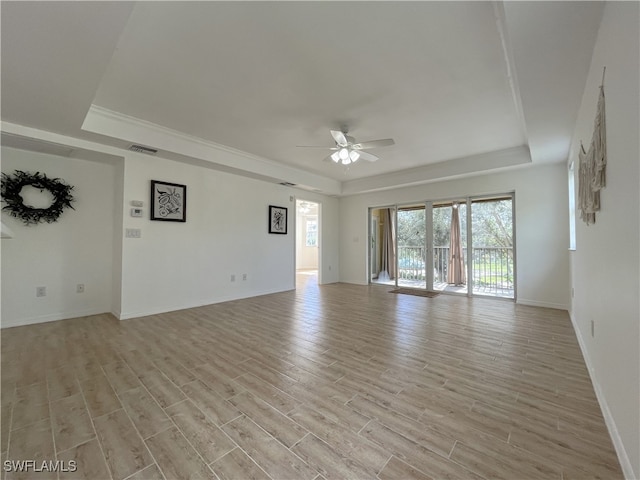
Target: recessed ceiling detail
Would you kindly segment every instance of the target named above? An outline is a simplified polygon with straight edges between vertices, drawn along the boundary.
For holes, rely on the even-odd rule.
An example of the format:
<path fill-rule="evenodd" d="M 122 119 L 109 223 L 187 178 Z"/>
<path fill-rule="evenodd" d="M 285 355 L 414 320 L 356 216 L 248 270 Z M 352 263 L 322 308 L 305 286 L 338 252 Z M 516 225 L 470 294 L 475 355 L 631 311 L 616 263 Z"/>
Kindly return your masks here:
<path fill-rule="evenodd" d="M 295 183 L 336 195 L 335 185 L 359 185 L 384 176 L 399 178 L 402 171 L 423 171 L 431 165 L 464 164 L 468 175 L 490 166 L 462 160 L 523 147 L 534 163 L 562 161 L 566 156 L 602 12 L 602 2 L 112 2 L 2 2 L 2 121 L 125 148 L 134 142 L 157 147 L 161 156 L 191 156 L 202 145 L 240 154 L 242 160 L 233 162 L 227 156 L 195 157 L 247 175 L 292 179 Z M 393 138 L 396 144 L 380 153 L 380 162 L 359 162 L 356 168 L 343 169 L 317 160 L 317 151 L 298 149 L 297 145 L 324 145 L 329 130 L 338 131 L 346 124 L 355 140 Z M 110 127 L 92 117 L 96 110 L 112 113 Z M 131 123 L 137 123 L 148 135 L 126 132 Z M 179 143 L 162 142 L 167 135 L 181 138 Z M 177 149 L 190 140 L 197 148 Z M 121 129 L 111 128 L 116 121 L 123 121 Z"/>

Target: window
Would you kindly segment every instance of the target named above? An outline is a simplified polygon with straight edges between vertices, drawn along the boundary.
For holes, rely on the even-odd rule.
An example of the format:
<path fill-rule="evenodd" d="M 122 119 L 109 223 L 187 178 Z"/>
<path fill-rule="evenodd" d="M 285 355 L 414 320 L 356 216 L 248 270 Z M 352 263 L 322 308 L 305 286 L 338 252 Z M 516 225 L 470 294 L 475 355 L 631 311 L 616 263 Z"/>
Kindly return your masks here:
<path fill-rule="evenodd" d="M 308 247 L 317 247 L 317 219 L 311 219 L 307 218 L 306 223 L 306 240 L 305 245 Z"/>

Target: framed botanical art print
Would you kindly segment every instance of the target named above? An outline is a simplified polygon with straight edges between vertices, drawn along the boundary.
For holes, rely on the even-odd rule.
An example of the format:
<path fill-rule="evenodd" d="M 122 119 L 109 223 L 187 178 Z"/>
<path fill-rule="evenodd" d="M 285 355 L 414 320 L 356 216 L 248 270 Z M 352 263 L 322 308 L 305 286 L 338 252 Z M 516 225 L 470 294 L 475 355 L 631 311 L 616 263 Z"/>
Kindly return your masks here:
<path fill-rule="evenodd" d="M 151 212 L 150 220 L 182 222 L 186 222 L 186 201 L 187 189 L 186 185 L 172 183 L 154 180 L 151 180 Z"/>
<path fill-rule="evenodd" d="M 287 234 L 287 207 L 269 206 L 269 234 Z"/>

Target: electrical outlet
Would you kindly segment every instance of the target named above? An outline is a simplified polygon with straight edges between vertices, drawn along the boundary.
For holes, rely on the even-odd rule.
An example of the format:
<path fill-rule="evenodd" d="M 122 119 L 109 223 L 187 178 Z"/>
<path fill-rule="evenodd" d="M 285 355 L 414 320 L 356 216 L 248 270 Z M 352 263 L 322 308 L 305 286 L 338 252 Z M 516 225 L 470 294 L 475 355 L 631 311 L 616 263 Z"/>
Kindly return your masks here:
<path fill-rule="evenodd" d="M 46 296 L 46 287 L 44 286 L 39 286 L 41 287 L 36 287 L 36 297 L 42 297 Z"/>
<path fill-rule="evenodd" d="M 129 228 L 128 227 L 125 231 L 125 237 L 128 238 L 141 238 L 141 229 Z"/>
<path fill-rule="evenodd" d="M 246 281 L 247 279 L 247 275 L 248 274 L 244 273 L 242 275 L 242 281 Z"/>
<path fill-rule="evenodd" d="M 79 293 L 84 293 L 85 289 L 85 288 L 84 284 L 77 284 L 77 287 L 76 292 Z"/>
<path fill-rule="evenodd" d="M 593 320 L 591 320 L 591 336 L 594 337 L 595 331 L 595 321 Z"/>
<path fill-rule="evenodd" d="M 236 280 L 236 276 L 235 274 L 231 274 L 230 279 L 231 282 L 235 282 Z"/>

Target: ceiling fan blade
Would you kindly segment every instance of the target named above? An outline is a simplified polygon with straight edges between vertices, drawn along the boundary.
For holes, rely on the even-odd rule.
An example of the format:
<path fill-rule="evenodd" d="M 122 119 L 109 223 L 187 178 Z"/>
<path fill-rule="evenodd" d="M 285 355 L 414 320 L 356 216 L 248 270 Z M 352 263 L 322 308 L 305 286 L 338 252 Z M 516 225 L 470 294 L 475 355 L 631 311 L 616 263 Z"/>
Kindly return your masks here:
<path fill-rule="evenodd" d="M 339 148 L 334 146 L 334 147 L 325 146 L 309 145 L 296 145 L 297 148 L 317 148 L 331 150 L 338 150 Z"/>
<path fill-rule="evenodd" d="M 390 138 L 388 139 L 382 139 L 359 143 L 353 145 L 353 148 L 360 150 L 374 148 L 394 145 L 395 141 Z"/>
<path fill-rule="evenodd" d="M 331 130 L 330 132 L 336 143 L 341 147 L 345 147 L 348 145 L 348 141 L 344 133 L 340 131 Z"/>
<path fill-rule="evenodd" d="M 367 152 L 362 151 L 358 151 L 358 152 L 360 155 L 360 157 L 359 158 L 367 161 L 374 162 L 378 160 L 379 158 L 377 156 Z"/>

